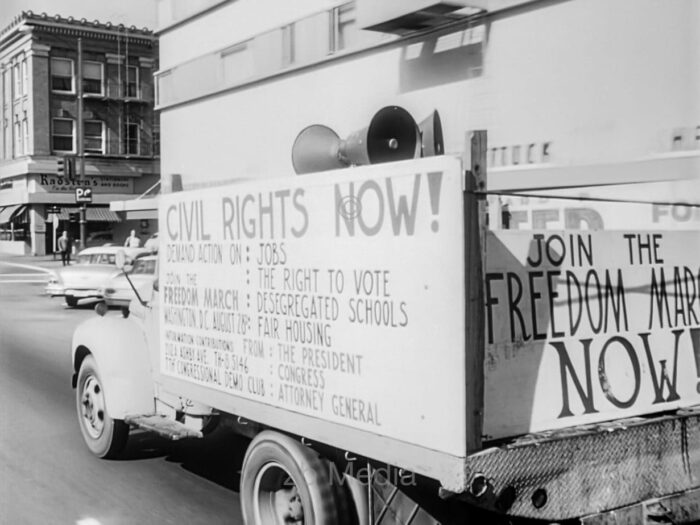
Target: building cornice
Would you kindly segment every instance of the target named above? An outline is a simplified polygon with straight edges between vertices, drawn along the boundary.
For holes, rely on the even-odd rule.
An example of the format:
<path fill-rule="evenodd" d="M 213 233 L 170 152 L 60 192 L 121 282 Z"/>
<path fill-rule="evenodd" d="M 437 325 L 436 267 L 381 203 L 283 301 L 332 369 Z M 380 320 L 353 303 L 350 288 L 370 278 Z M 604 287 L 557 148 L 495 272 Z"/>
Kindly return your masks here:
<path fill-rule="evenodd" d="M 50 16 L 45 13 L 37 14 L 30 11 L 22 11 L 4 29 L 0 30 L 0 46 L 6 40 L 11 38 L 19 32 L 38 30 L 63 35 L 86 37 L 96 39 L 120 39 L 127 38 L 136 43 L 144 45 L 152 45 L 157 42 L 157 38 L 149 28 L 140 29 L 133 25 L 128 27 L 123 24 L 116 25 L 109 22 L 102 23 L 98 20 L 90 21 L 84 18 L 77 20 L 72 17 L 63 17 L 59 15 Z"/>
<path fill-rule="evenodd" d="M 32 39 L 30 31 L 21 30 L 9 36 L 9 38 L 5 39 L 0 38 L 0 57 L 4 58 L 10 56 L 14 56 L 22 52 L 29 53 Z"/>

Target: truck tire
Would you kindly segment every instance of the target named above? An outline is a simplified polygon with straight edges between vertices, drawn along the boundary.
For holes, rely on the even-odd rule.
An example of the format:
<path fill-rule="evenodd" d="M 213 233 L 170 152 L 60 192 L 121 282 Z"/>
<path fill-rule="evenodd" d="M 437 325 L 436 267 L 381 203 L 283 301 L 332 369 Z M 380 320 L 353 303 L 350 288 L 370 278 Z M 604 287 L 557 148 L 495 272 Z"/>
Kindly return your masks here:
<path fill-rule="evenodd" d="M 245 525 L 335 525 L 339 523 L 337 497 L 332 485 L 330 464 L 321 458 L 317 453 L 288 436 L 272 431 L 263 431 L 254 438 L 246 452 L 241 474 L 240 495 Z"/>
<path fill-rule="evenodd" d="M 78 303 L 78 299 L 74 296 L 66 295 L 65 298 L 66 305 L 69 307 L 76 307 Z"/>
<path fill-rule="evenodd" d="M 92 355 L 87 355 L 82 362 L 78 376 L 76 392 L 76 400 L 77 412 L 81 431 L 84 440 L 91 452 L 98 457 L 108 459 L 115 458 L 123 451 L 128 437 L 129 427 L 124 421 L 112 419 L 107 412 L 102 384 L 95 361 Z"/>

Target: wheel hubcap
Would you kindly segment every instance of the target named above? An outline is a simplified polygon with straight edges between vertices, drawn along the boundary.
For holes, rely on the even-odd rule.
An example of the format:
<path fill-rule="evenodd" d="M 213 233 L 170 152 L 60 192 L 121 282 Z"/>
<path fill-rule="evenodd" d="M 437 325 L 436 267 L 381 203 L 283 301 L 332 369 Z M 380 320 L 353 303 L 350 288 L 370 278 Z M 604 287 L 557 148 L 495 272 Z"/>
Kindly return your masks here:
<path fill-rule="evenodd" d="M 257 474 L 254 485 L 254 496 L 253 500 L 256 523 L 275 525 L 304 525 L 304 510 L 302 501 L 297 487 L 287 470 L 280 464 L 276 462 L 270 462 L 262 467 Z"/>
<path fill-rule="evenodd" d="M 92 438 L 99 438 L 103 431 L 105 415 L 104 397 L 100 383 L 94 376 L 90 376 L 85 382 L 81 397 L 81 413 L 85 429 Z"/>

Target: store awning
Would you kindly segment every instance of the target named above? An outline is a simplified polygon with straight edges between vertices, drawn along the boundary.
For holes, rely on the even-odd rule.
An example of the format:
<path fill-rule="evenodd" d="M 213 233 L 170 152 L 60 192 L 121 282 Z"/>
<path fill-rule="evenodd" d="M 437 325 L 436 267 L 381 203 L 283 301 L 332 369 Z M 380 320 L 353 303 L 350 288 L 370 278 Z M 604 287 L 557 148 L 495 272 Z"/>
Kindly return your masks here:
<path fill-rule="evenodd" d="M 12 205 L 3 207 L 0 211 L 0 224 L 4 224 L 10 222 L 14 218 L 20 215 L 24 210 L 26 206 L 23 203 L 18 205 Z"/>
<path fill-rule="evenodd" d="M 86 218 L 88 222 L 100 221 L 107 222 L 120 222 L 121 220 L 117 213 L 113 212 L 109 208 L 87 207 L 86 210 Z M 69 220 L 69 213 L 76 213 L 80 211 L 80 207 L 62 207 L 61 212 L 57 215 L 59 220 Z"/>

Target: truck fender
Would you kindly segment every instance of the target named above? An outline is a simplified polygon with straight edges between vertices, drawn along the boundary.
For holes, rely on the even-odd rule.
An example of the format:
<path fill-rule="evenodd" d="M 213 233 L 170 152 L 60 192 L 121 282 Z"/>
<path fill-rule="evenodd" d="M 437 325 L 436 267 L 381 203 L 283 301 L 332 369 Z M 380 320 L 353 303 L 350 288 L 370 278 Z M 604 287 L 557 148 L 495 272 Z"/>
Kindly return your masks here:
<path fill-rule="evenodd" d="M 77 375 L 82 362 L 86 355 L 92 354 L 96 362 L 104 390 L 106 409 L 113 419 L 123 419 L 128 415 L 154 414 L 155 410 L 155 391 L 146 336 L 140 324 L 132 319 L 108 315 L 103 317 L 95 317 L 80 324 L 74 332 L 72 343 L 72 360 L 74 372 L 72 382 L 74 388 L 76 387 Z"/>

